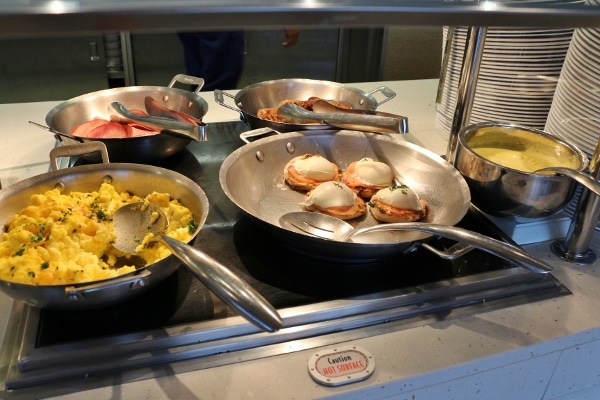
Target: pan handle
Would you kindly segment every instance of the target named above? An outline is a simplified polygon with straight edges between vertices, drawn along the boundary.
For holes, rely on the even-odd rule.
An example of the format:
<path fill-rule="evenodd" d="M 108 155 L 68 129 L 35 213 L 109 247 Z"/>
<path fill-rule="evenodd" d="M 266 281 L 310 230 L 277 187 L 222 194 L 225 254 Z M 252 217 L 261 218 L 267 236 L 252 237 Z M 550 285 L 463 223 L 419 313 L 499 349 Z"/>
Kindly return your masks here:
<path fill-rule="evenodd" d="M 170 249 L 172 253 L 190 269 L 194 276 L 228 305 L 239 313 L 249 321 L 261 329 L 268 332 L 274 332 L 282 328 L 282 319 L 275 308 L 257 291 L 249 284 L 219 262 L 200 250 L 165 235 L 158 235 L 156 238 Z"/>
<path fill-rule="evenodd" d="M 174 86 L 176 82 L 179 82 L 190 85 L 197 85 L 197 89 L 193 92 L 198 96 L 206 81 L 202 78 L 183 74 L 176 74 L 172 79 L 168 86 L 170 89 Z"/>
<path fill-rule="evenodd" d="M 376 231 L 395 230 L 413 230 L 435 234 L 450 239 L 475 247 L 515 263 L 533 272 L 540 273 L 547 273 L 553 270 L 552 268 L 534 257 L 519 247 L 486 236 L 472 231 L 457 227 L 427 223 L 411 222 L 413 223 L 394 223 L 358 229 L 349 235 L 353 236 L 364 233 Z"/>
<path fill-rule="evenodd" d="M 262 127 L 264 128 L 259 128 L 241 133 L 239 136 L 244 143 L 248 144 L 254 140 L 259 137 L 279 134 L 281 133 L 269 127 Z"/>
<path fill-rule="evenodd" d="M 72 302 L 86 302 L 92 304 L 99 300 L 105 299 L 106 293 L 110 293 L 115 291 L 115 289 L 125 287 L 126 290 L 136 290 L 145 287 L 149 282 L 151 272 L 145 269 L 132 275 L 125 275 L 121 277 L 112 279 L 108 282 L 94 283 L 65 287 L 65 301 Z"/>
<path fill-rule="evenodd" d="M 382 92 L 381 93 L 384 97 L 385 95 L 385 99 L 377 103 L 378 107 L 383 104 L 389 101 L 395 97 L 396 93 L 391 89 L 386 86 L 381 86 L 368 93 L 369 95 L 373 95 L 378 92 Z"/>
<path fill-rule="evenodd" d="M 228 108 L 239 113 L 240 115 L 241 120 L 246 121 L 245 118 L 244 114 L 239 108 L 235 107 L 225 104 L 224 100 L 224 96 L 226 96 L 234 100 L 235 98 L 236 97 L 219 89 L 215 89 L 214 92 L 214 98 L 217 103 L 226 108 Z"/>
<path fill-rule="evenodd" d="M 457 242 L 448 248 L 444 250 L 440 250 L 432 246 L 427 243 L 422 243 L 421 246 L 425 248 L 429 251 L 435 254 L 441 258 L 449 260 L 454 260 L 459 258 L 471 251 L 476 247 L 459 242 Z"/>
<path fill-rule="evenodd" d="M 109 163 L 109 158 L 107 149 L 105 144 L 99 141 L 91 141 L 89 142 L 69 145 L 65 145 L 54 147 L 50 152 L 50 165 L 52 170 L 55 171 L 59 169 L 57 159 L 61 157 L 69 157 L 92 153 L 96 152 L 100 152 L 103 163 Z"/>

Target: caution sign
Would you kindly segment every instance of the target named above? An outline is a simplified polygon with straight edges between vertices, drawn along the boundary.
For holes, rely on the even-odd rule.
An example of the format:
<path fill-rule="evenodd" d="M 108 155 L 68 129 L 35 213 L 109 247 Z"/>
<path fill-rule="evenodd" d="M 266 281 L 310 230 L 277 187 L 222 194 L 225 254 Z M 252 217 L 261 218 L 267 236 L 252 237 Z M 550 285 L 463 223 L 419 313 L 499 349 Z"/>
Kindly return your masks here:
<path fill-rule="evenodd" d="M 336 386 L 364 380 L 372 375 L 375 367 L 375 362 L 371 354 L 364 349 L 356 346 L 342 346 L 331 349 L 323 350 L 312 355 L 308 362 L 308 367 L 309 373 L 314 380 L 321 384 L 329 386 Z"/>

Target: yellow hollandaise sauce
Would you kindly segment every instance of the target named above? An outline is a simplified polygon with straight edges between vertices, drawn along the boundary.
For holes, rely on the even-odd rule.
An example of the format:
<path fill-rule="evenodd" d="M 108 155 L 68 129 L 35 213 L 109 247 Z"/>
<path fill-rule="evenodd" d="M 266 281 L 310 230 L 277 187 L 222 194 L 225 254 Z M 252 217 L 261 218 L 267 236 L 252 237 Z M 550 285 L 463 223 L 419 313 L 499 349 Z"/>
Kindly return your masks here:
<path fill-rule="evenodd" d="M 581 161 L 579 155 L 567 146 L 550 138 L 525 130 L 518 129 L 507 132 L 500 129 L 488 128 L 476 133 L 466 141 L 473 152 L 485 159 L 502 166 L 519 171 L 530 173 L 546 167 L 560 167 L 576 169 L 580 168 Z"/>
<path fill-rule="evenodd" d="M 539 151 L 534 148 L 530 148 L 525 151 L 517 151 L 503 148 L 483 147 L 472 150 L 482 157 L 497 164 L 513 169 L 525 172 L 532 172 L 547 167 L 554 167 L 579 168 L 578 160 L 570 157 L 561 157 Z"/>

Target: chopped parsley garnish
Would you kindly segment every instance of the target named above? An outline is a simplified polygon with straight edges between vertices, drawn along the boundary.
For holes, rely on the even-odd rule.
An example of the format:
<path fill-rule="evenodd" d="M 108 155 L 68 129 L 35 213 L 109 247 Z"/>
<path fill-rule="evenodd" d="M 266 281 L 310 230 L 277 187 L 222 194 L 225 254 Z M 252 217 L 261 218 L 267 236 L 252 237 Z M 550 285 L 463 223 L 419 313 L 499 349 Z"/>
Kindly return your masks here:
<path fill-rule="evenodd" d="M 103 210 L 99 210 L 96 212 L 96 216 L 99 221 L 103 221 L 107 219 L 107 216 Z"/>
<path fill-rule="evenodd" d="M 394 185 L 390 187 L 390 191 L 395 191 L 393 190 L 401 189 L 401 190 L 403 194 L 407 194 L 409 192 L 405 189 L 409 189 L 409 187 L 407 185 L 403 184 L 399 185 Z"/>
<path fill-rule="evenodd" d="M 43 270 L 49 268 L 49 263 L 47 262 L 43 262 L 40 266 L 41 269 Z"/>
<path fill-rule="evenodd" d="M 46 232 L 46 226 L 43 224 L 39 226 L 39 230 L 38 233 L 31 235 L 31 241 L 35 243 L 38 243 L 47 238 L 48 235 L 47 234 L 45 238 L 44 235 Z"/>
<path fill-rule="evenodd" d="M 64 223 L 72 213 L 72 208 L 68 208 L 68 211 L 65 211 L 61 217 L 58 221 Z"/>
<path fill-rule="evenodd" d="M 23 255 L 25 250 L 25 246 L 24 245 L 22 246 L 18 249 L 14 255 L 15 256 L 21 256 Z"/>
<path fill-rule="evenodd" d="M 197 223 L 192 219 L 191 218 L 187 225 L 188 232 L 192 234 L 196 231 L 197 227 Z"/>

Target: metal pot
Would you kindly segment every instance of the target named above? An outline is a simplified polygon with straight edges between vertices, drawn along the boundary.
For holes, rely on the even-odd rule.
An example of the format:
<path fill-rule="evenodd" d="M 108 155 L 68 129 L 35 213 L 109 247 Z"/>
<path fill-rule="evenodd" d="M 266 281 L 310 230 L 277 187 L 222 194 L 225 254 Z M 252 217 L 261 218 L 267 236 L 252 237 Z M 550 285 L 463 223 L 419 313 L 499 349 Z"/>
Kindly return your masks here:
<path fill-rule="evenodd" d="M 188 114 L 200 120 L 204 117 L 208 110 L 208 104 L 199 94 L 199 89 L 195 92 L 190 92 L 172 87 L 178 80 L 187 83 L 200 79 L 183 75 L 175 75 L 168 87 L 152 86 L 136 86 L 108 89 L 90 93 L 73 98 L 58 105 L 49 111 L 45 120 L 49 128 L 56 131 L 69 134 L 76 126 L 97 117 L 103 117 L 108 119 L 109 113 L 108 109 L 112 102 L 122 103 L 129 109 L 145 109 L 144 100 L 146 96 L 150 96 L 168 108 Z M 147 163 L 162 159 L 178 153 L 190 143 L 190 139 L 161 134 L 128 138 L 111 138 L 101 139 L 79 138 L 79 140 L 57 135 L 57 139 L 66 144 L 99 141 L 106 145 L 110 159 L 114 162 L 124 162 Z M 100 162 L 97 153 L 80 155 L 82 159 L 92 162 Z"/>
<path fill-rule="evenodd" d="M 295 99 L 304 100 L 314 96 L 348 103 L 355 109 L 374 110 L 379 106 L 395 97 L 396 93 L 384 86 L 379 87 L 369 93 L 364 91 L 334 82 L 304 79 L 282 79 L 262 82 L 250 85 L 242 89 L 234 96 L 220 90 L 214 90 L 215 101 L 222 106 L 231 109 L 240 113 L 240 118 L 252 129 L 268 127 L 280 132 L 289 132 L 301 130 L 316 130 L 331 129 L 327 124 L 297 124 L 276 122 L 263 119 L 257 117 L 258 109 L 276 107 L 283 100 Z M 235 106 L 225 104 L 224 95 L 234 100 Z M 373 95 L 379 91 L 385 98 L 379 102 Z"/>
<path fill-rule="evenodd" d="M 13 215 L 18 212 L 28 203 L 31 196 L 58 187 L 66 193 L 73 191 L 96 191 L 102 182 L 111 182 L 118 191 L 127 191 L 142 196 L 154 191 L 167 192 L 191 209 L 197 224 L 192 240 L 194 239 L 205 222 L 209 209 L 208 200 L 204 192 L 195 182 L 176 172 L 158 167 L 128 163 L 111 163 L 80 166 L 53 171 L 24 180 L 0 190 L 0 221 L 1 227 Z M 174 256 L 169 257 L 128 274 L 100 281 L 70 285 L 39 286 L 15 283 L 0 280 L 0 290 L 15 299 L 36 307 L 71 310 L 80 310 L 98 308 L 122 302 L 149 290 L 172 274 L 180 264 Z M 89 143 L 81 146 L 90 145 L 95 148 L 96 143 Z M 56 148 L 62 151 L 65 146 Z"/>
<path fill-rule="evenodd" d="M 485 122 L 466 127 L 459 134 L 455 166 L 465 178 L 471 191 L 473 204 L 483 211 L 496 216 L 518 218 L 538 218 L 550 216 L 564 208 L 572 198 L 577 182 L 567 176 L 536 173 L 523 169 L 523 160 L 534 165 L 536 170 L 545 167 L 567 167 L 582 172 L 588 165 L 587 156 L 574 145 L 565 140 L 539 130 L 516 125 L 497 122 Z M 504 156 L 502 160 L 496 158 L 499 154 Z"/>
<path fill-rule="evenodd" d="M 429 238 L 430 234 L 413 231 L 392 231 L 369 234 L 360 237 L 361 242 L 351 243 L 327 240 L 285 229 L 279 224 L 279 219 L 283 214 L 294 211 L 302 211 L 299 205 L 305 194 L 292 189 L 283 182 L 283 168 L 291 158 L 307 153 L 320 154 L 344 169 L 352 162 L 367 157 L 385 162 L 392 167 L 397 179 L 413 188 L 420 197 L 428 201 L 429 213 L 422 221 L 453 226 L 459 222 L 467 212 L 470 204 L 470 194 L 465 181 L 455 168 L 437 155 L 416 145 L 377 134 L 346 131 L 311 130 L 272 136 L 254 141 L 238 149 L 226 158 L 220 169 L 220 183 L 226 195 L 260 227 L 275 240 L 292 249 L 315 257 L 350 262 L 364 262 L 378 260 L 402 253 L 410 248 L 414 242 Z M 347 221 L 357 228 L 378 224 L 368 212 L 364 217 Z"/>

